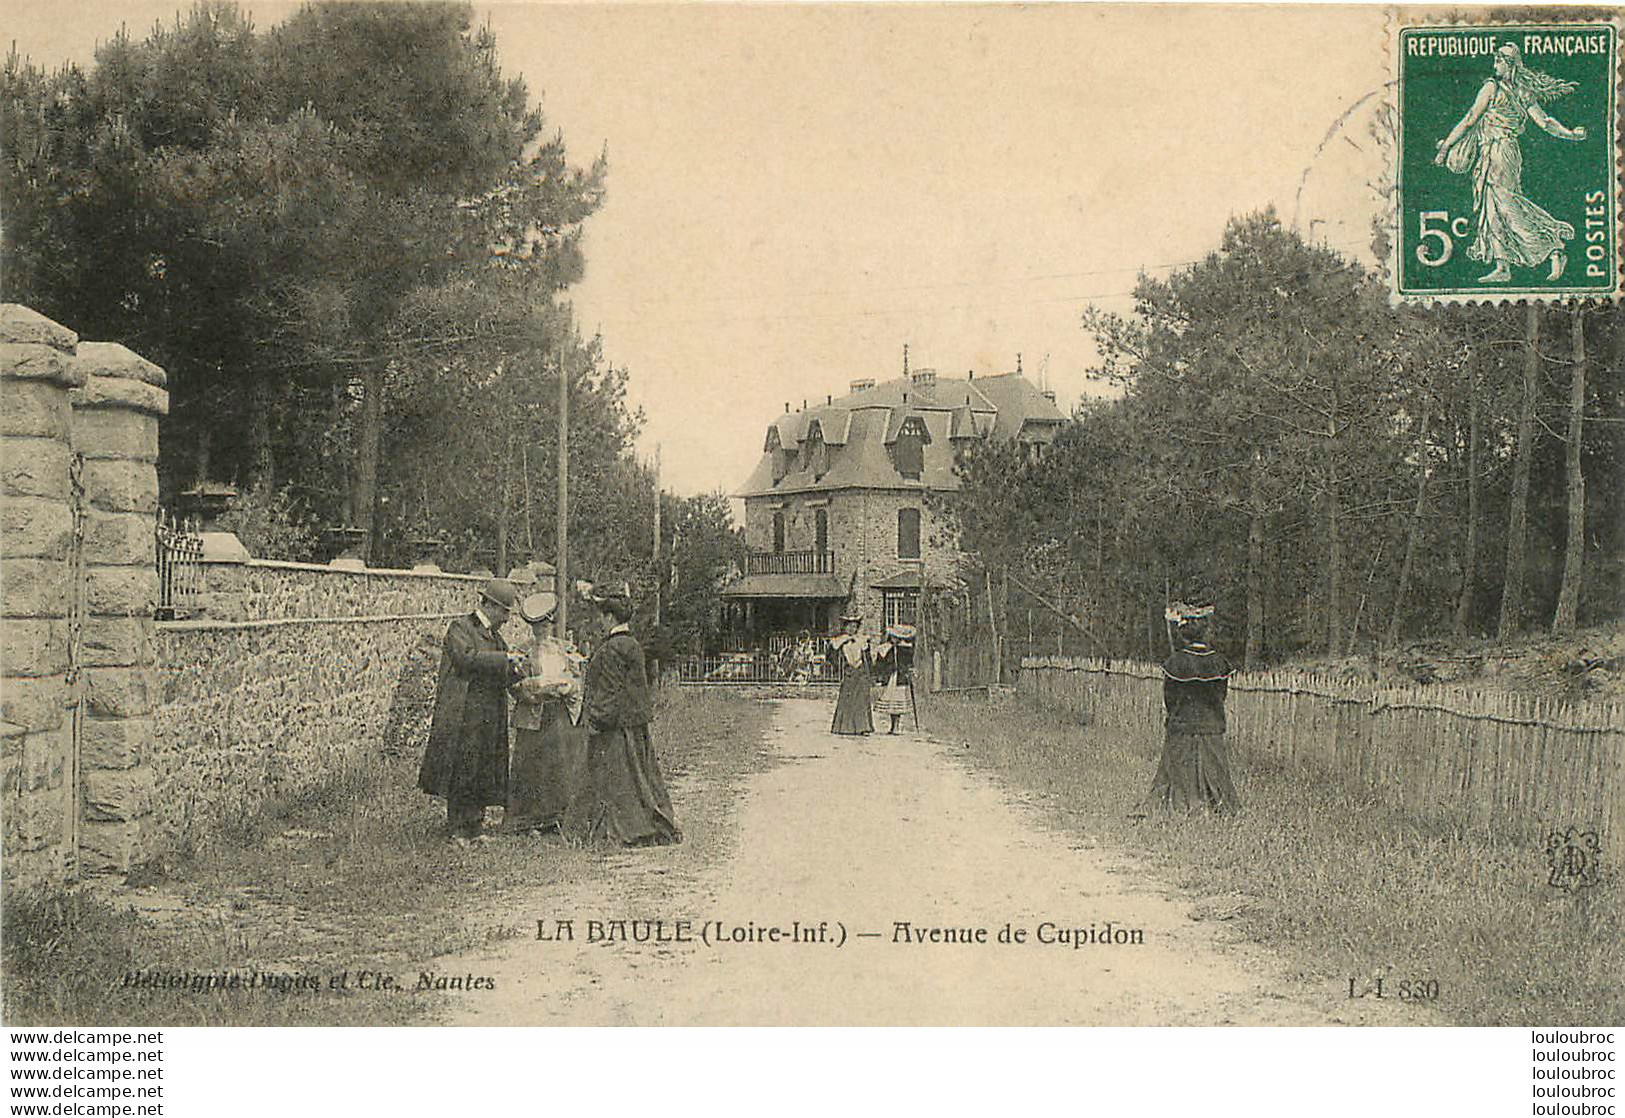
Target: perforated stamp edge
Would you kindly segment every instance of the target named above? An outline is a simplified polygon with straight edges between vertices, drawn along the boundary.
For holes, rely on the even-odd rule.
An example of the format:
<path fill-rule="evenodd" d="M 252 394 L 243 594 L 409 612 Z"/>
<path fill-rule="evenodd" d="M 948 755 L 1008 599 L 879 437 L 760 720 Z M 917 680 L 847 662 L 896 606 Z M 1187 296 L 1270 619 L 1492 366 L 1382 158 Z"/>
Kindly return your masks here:
<path fill-rule="evenodd" d="M 1603 14 L 1594 9 L 1552 7 L 1550 20 L 1526 18 L 1537 13 L 1520 8 L 1517 18 L 1505 18 L 1506 8 L 1484 8 L 1481 15 L 1452 9 L 1390 7 L 1385 41 L 1389 79 L 1386 84 L 1386 105 L 1393 131 L 1383 154 L 1388 181 L 1384 230 L 1388 243 L 1382 269 L 1391 306 L 1468 305 L 1610 305 L 1625 299 L 1625 23 L 1618 14 Z M 1586 29 L 1609 28 L 1613 30 L 1612 89 L 1610 182 L 1607 187 L 1613 202 L 1614 230 L 1613 288 L 1605 292 L 1578 292 L 1513 286 L 1469 292 L 1403 292 L 1399 291 L 1403 171 L 1403 135 L 1400 36 L 1403 31 L 1421 28 L 1557 27 L 1567 25 Z"/>

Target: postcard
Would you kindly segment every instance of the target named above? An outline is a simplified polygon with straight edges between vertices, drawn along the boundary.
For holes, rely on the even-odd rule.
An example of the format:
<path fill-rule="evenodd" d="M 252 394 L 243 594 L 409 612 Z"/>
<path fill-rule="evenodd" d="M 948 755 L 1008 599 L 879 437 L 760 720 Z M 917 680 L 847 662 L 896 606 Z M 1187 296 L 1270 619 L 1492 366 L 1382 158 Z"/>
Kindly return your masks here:
<path fill-rule="evenodd" d="M 18 2 L 4 89 L 4 1013 L 15 1047 L 156 1050 L 158 1030 L 186 1026 L 1561 1026 L 1530 1064 L 1536 1113 L 1564 1113 L 1610 1046 L 1583 1031 L 1617 1021 L 1625 805 L 1625 313 L 1621 309 L 1622 53 L 1618 10 L 1278 5 L 947 5 L 82 3 Z"/>

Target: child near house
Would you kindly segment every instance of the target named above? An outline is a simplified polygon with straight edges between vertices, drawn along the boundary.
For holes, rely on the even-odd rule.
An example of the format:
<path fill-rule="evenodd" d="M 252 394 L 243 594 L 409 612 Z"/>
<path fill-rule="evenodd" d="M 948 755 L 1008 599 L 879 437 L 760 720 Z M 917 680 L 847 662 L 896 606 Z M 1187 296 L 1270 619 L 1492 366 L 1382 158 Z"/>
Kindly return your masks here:
<path fill-rule="evenodd" d="M 906 714 L 913 714 L 917 723 L 911 678 L 915 636 L 915 626 L 900 623 L 887 627 L 884 640 L 876 649 L 876 662 L 881 689 L 874 703 L 874 711 L 890 717 L 889 734 L 896 734 L 901 718 Z"/>

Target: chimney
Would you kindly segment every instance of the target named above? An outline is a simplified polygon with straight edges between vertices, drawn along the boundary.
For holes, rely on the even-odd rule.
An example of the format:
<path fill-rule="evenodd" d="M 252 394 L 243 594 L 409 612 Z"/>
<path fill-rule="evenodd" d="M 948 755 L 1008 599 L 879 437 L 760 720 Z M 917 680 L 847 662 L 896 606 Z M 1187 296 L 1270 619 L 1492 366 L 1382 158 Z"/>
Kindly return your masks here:
<path fill-rule="evenodd" d="M 832 403 L 832 395 L 827 393 L 826 398 L 826 406 L 831 405 Z"/>
<path fill-rule="evenodd" d="M 968 371 L 968 375 L 967 380 L 974 380 L 974 370 Z"/>
<path fill-rule="evenodd" d="M 921 388 L 929 388 L 934 387 L 936 380 L 936 371 L 932 368 L 922 368 L 913 372 L 910 378 L 912 383 Z"/>
<path fill-rule="evenodd" d="M 850 392 L 854 394 L 873 389 L 877 382 L 872 378 L 864 378 L 862 379 L 855 379 L 850 382 L 849 387 Z"/>
<path fill-rule="evenodd" d="M 788 401 L 786 401 L 784 407 L 785 412 L 787 415 L 790 411 L 790 405 Z"/>

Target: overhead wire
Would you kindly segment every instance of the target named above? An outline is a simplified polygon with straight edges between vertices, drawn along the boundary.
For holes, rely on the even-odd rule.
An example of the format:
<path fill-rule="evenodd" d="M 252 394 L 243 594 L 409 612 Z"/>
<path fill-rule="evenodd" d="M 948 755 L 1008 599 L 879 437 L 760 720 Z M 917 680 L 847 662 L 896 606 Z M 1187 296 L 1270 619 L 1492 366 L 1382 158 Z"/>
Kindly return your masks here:
<path fill-rule="evenodd" d="M 886 318 L 907 315 L 927 316 L 980 310 L 1007 311 L 1092 300 L 1133 296 L 1133 289 L 1078 293 L 1017 301 L 975 302 L 938 306 L 880 307 L 859 307 L 848 309 L 697 317 L 676 319 L 656 313 L 602 314 L 593 317 L 605 323 L 624 323 L 653 320 L 672 325 L 694 325 L 805 321 L 862 318 Z M 737 297 L 741 302 L 769 299 L 791 300 L 830 296 L 862 297 L 869 292 L 956 289 L 972 287 L 1000 286 L 1125 273 L 1143 273 L 1192 266 L 1207 258 L 1065 273 L 1048 273 L 990 281 L 947 281 L 935 284 L 899 285 L 856 291 L 848 289 L 823 289 L 777 295 L 763 294 Z M 696 299 L 652 299 L 658 306 L 691 305 L 731 301 L 729 296 L 708 296 Z M 1320 247 L 1337 248 L 1366 243 L 1364 238 L 1340 242 L 1323 242 Z"/>

